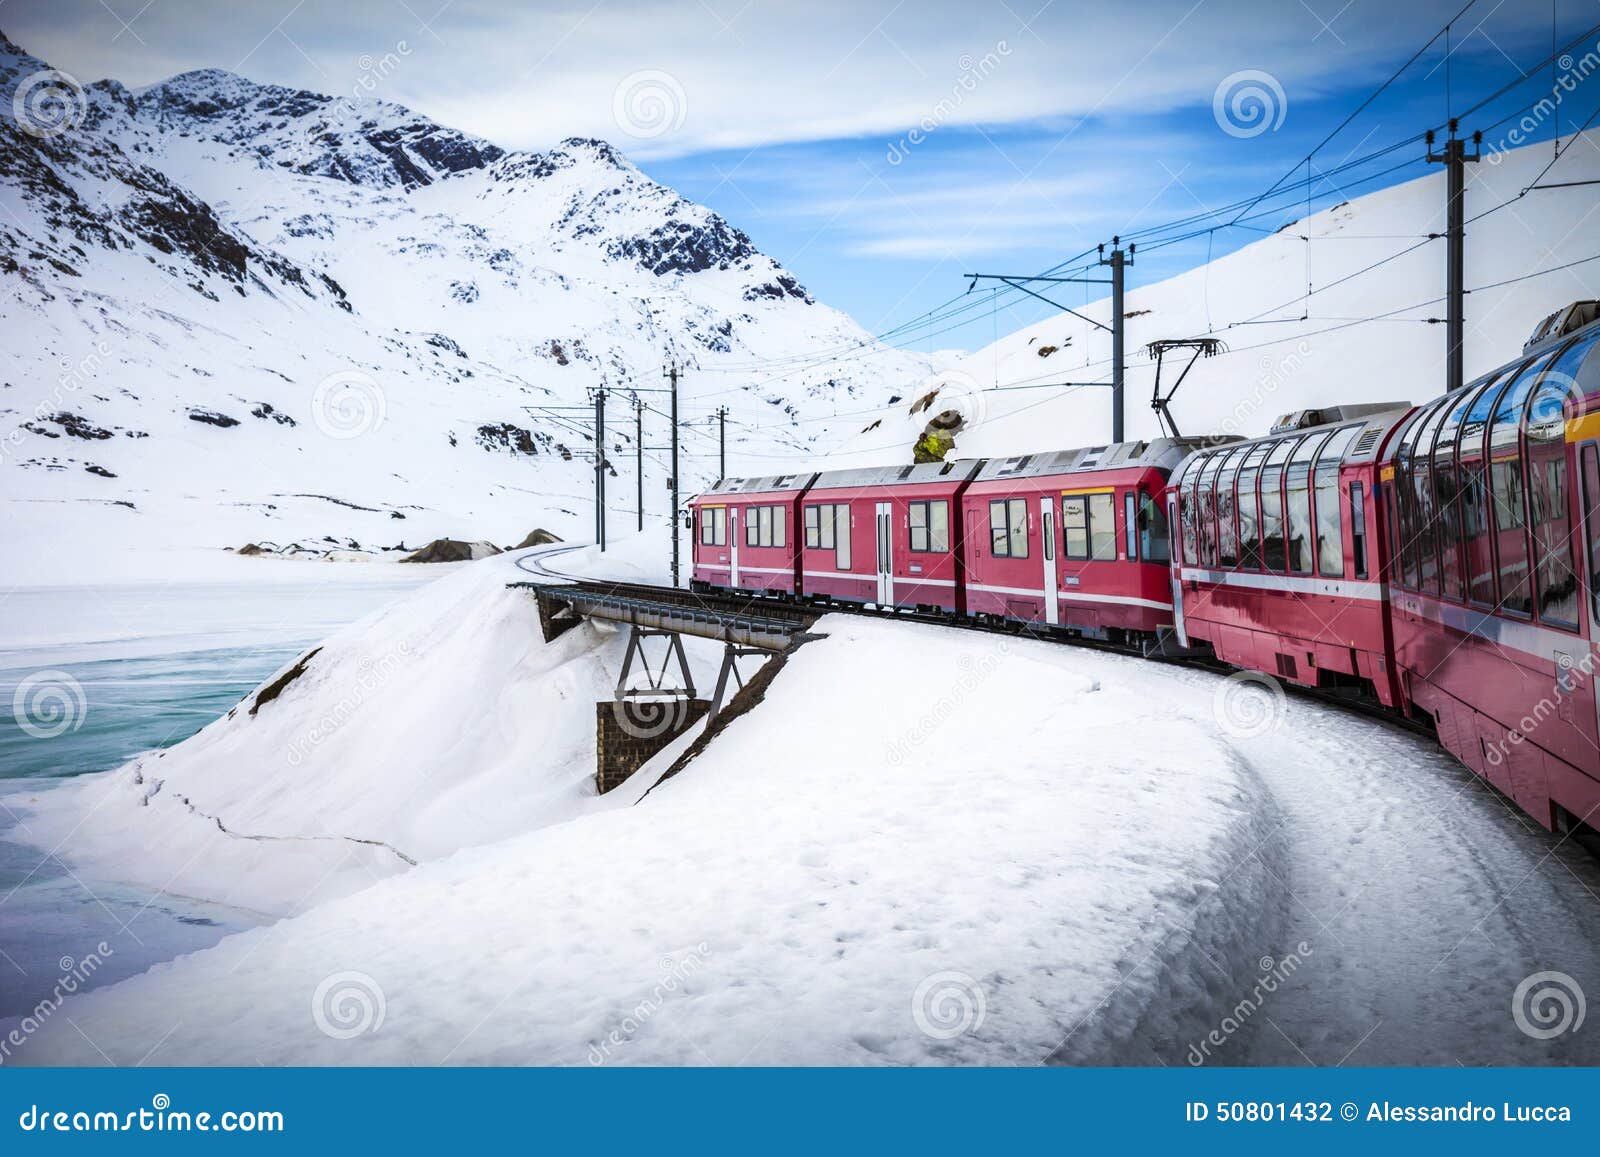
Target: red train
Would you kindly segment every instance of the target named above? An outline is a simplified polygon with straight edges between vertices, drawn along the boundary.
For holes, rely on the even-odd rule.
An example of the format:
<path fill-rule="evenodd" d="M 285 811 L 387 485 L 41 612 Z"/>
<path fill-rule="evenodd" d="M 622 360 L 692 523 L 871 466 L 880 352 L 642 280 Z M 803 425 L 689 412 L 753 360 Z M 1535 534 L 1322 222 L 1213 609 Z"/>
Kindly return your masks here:
<path fill-rule="evenodd" d="M 1236 667 L 1372 700 L 1395 712 L 1432 723 L 1443 746 L 1551 829 L 1600 824 L 1600 502 L 1600 302 L 1581 301 L 1546 318 L 1517 359 L 1432 403 L 1340 407 L 1287 415 L 1263 439 L 1167 439 L 995 459 L 726 480 L 694 499 L 694 586 L 808 601 L 905 608 L 1139 646 L 1147 653 L 1209 653 Z"/>

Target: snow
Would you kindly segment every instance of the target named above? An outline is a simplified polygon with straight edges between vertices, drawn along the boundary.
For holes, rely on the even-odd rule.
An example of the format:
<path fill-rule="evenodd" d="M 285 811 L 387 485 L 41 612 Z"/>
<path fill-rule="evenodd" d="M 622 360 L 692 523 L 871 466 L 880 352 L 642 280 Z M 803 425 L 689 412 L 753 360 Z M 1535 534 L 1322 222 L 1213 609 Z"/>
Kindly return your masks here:
<path fill-rule="evenodd" d="M 684 494 L 715 475 L 717 446 L 707 418 L 716 405 L 731 404 L 730 470 L 753 468 L 851 429 L 849 414 L 928 372 L 923 356 L 877 346 L 852 319 L 806 297 L 785 271 L 718 216 L 654 182 L 602 142 L 571 140 L 546 153 L 509 153 L 384 102 L 327 101 L 208 69 L 131 95 L 117 86 L 91 86 L 83 125 L 42 142 L 15 130 L 11 88 L 43 64 L 0 42 L 0 142 L 8 161 L 0 190 L 0 252 L 14 259 L 0 306 L 0 353 L 9 368 L 0 387 L 0 541 L 10 582 L 61 584 L 85 567 L 108 579 L 101 557 L 270 541 L 385 548 L 446 537 L 513 544 L 539 525 L 569 539 L 589 526 L 593 444 L 587 391 L 608 388 L 613 519 L 633 515 L 636 471 L 632 389 L 657 390 L 667 364 L 681 365 Z M 850 347 L 863 355 L 845 371 L 815 365 L 777 390 L 752 385 L 752 366 Z M 396 135 L 430 183 L 406 189 L 374 138 Z M 666 506 L 667 455 L 650 450 L 644 459 L 646 505 L 659 515 Z M 643 392 L 646 447 L 665 444 L 665 397 Z M 236 282 L 211 266 L 235 245 L 248 274 Z M 63 412 L 84 418 L 88 436 L 74 436 L 53 419 Z M 180 236 L 145 236 L 170 213 Z M 191 419 L 192 410 L 220 414 L 234 426 Z"/>
<path fill-rule="evenodd" d="M 507 555 L 462 566 L 329 637 L 281 693 L 252 713 L 258 692 L 183 744 L 139 757 L 117 771 L 67 782 L 29 802 L 7 801 L 27 816 L 29 842 L 58 851 L 95 875 L 272 914 L 297 911 L 451 852 L 565 819 L 593 804 L 594 702 L 608 698 L 620 666 L 622 639 L 610 627 L 587 624 L 545 647 L 532 597 L 505 584 L 531 578 Z M 708 647 L 690 647 L 698 683 L 714 679 L 716 654 Z M 296 667 L 302 655 L 262 686 Z"/>
<path fill-rule="evenodd" d="M 690 767 L 635 806 L 586 815 L 425 866 L 76 1002 L 72 1019 L 95 1044 L 51 1026 L 28 1045 L 27 1063 L 134 1059 L 166 1036 L 147 1063 L 837 1063 L 1035 1063 L 1050 1055 L 1101 1056 L 1156 1007 L 1171 1023 L 1200 1022 L 1208 991 L 1203 957 L 1225 958 L 1254 931 L 1262 873 L 1238 862 L 1255 832 L 1254 785 L 1224 743 L 1137 693 L 1137 682 L 1104 684 L 1086 671 L 1086 656 L 1049 644 L 830 616 L 816 625 L 827 637 L 796 652 L 755 711 L 734 721 Z M 320 1030 L 310 1002 L 326 980 L 381 991 L 385 1017 L 378 1032 L 341 1038 Z M 1158 954 L 1176 930 L 1191 947 L 1136 975 L 1126 965 Z M 1151 829 L 1153 808 L 1185 818 Z M 882 688 L 915 686 L 923 693 L 883 696 Z"/>
<path fill-rule="evenodd" d="M 1433 745 L 1380 723 L 1235 679 L 1047 642 L 834 613 L 775 675 L 762 702 L 732 721 L 672 779 L 660 778 L 701 732 L 693 727 L 614 793 L 594 797 L 593 703 L 611 698 L 623 638 L 591 624 L 544 645 L 529 597 L 504 583 L 586 573 L 652 579 L 664 565 L 663 526 L 606 551 L 559 545 L 468 564 L 329 639 L 305 672 L 253 718 L 246 707 L 162 755 L 5 805 L 22 815 L 25 836 L 97 878 L 223 904 L 267 924 L 73 1000 L 72 1018 L 30 1036 L 21 1063 L 151 1063 L 474 1064 L 1552 1063 L 1600 1062 L 1600 1038 L 1577 1032 L 1539 1041 L 1517 1030 L 1511 995 L 1528 976 L 1552 970 L 1600 992 L 1600 867 L 1574 844 L 1547 835 Z M 697 684 L 710 686 L 717 649 L 689 643 Z M 305 741 L 326 718 L 338 723 L 314 745 Z"/>
<path fill-rule="evenodd" d="M 1445 241 L 1423 239 L 1446 228 L 1443 169 L 1431 175 L 1351 199 L 1200 267 L 1153 284 L 1140 283 L 1137 253 L 1126 277 L 1126 434 L 1131 440 L 1159 433 L 1150 402 L 1155 367 L 1145 348 L 1151 340 L 1213 335 L 1225 342 L 1229 352 L 1197 361 L 1171 406 L 1183 434 L 1264 434 L 1278 416 L 1298 409 L 1367 402 L 1421 402 L 1444 393 L 1444 327 L 1425 320 L 1444 317 Z M 1600 212 L 1588 182 L 1600 180 L 1600 129 L 1564 140 L 1563 156 L 1545 180 L 1577 183 L 1516 198 L 1552 160 L 1549 141 L 1496 154 L 1496 162 L 1467 165 L 1465 275 L 1468 290 L 1464 354 L 1468 380 L 1515 357 L 1539 320 L 1574 300 L 1600 296 L 1600 260 L 1559 268 L 1600 254 Z M 1103 388 L 1065 388 L 1050 382 L 1110 382 L 1109 337 L 1080 318 L 1063 313 L 1000 338 L 906 392 L 894 407 L 861 418 L 859 433 L 830 445 L 824 461 L 832 467 L 911 461 L 911 448 L 932 415 L 953 408 L 967 420 L 953 455 L 961 457 L 1005 456 L 1107 442 L 1110 433 L 1110 390 Z M 1064 302 L 1101 325 L 1109 323 L 1109 300 Z M 1187 354 L 1169 356 L 1163 375 L 1164 391 L 1182 370 Z M 911 407 L 936 388 L 939 400 L 929 411 L 912 414 Z"/>

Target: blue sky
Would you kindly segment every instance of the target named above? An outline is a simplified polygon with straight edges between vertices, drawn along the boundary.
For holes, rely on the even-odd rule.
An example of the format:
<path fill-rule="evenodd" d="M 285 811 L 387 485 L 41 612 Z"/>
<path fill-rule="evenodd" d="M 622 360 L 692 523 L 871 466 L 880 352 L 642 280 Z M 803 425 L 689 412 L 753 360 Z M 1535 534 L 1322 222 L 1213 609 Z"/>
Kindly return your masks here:
<path fill-rule="evenodd" d="M 963 272 L 1033 273 L 1102 241 L 1249 197 L 1281 178 L 1458 12 L 1448 41 L 1440 39 L 1313 158 L 1312 208 L 1426 172 L 1420 142 L 1332 177 L 1339 166 L 1409 137 L 1486 96 L 1600 18 L 1596 0 L 1276 0 L 1152 0 L 1088 3 L 1071 0 L 816 0 L 808 4 L 737 0 L 595 0 L 513 4 L 479 0 L 237 0 L 229 5 L 166 0 L 11 0 L 0 8 L 0 26 L 26 48 L 85 81 L 109 75 L 138 86 L 195 67 L 227 67 L 252 78 L 343 95 L 369 91 L 510 147 L 542 148 L 570 134 L 609 138 L 652 175 L 726 215 L 814 291 L 876 333 L 904 326 L 964 290 Z M 1305 211 L 1302 194 L 1265 201 L 1262 217 L 1139 257 L 1130 278 L 1152 281 L 1244 244 Z M 973 347 L 1050 311 L 1014 294 L 1010 307 L 994 315 L 978 297 L 960 321 L 898 331 L 896 338 L 918 348 Z M 1589 79 L 1528 136 L 1533 141 L 1575 128 L 1600 106 L 1600 80 Z M 1463 125 L 1482 129 L 1551 91 L 1548 68 Z M 1067 305 L 1096 294 L 1093 286 L 1053 289 Z"/>

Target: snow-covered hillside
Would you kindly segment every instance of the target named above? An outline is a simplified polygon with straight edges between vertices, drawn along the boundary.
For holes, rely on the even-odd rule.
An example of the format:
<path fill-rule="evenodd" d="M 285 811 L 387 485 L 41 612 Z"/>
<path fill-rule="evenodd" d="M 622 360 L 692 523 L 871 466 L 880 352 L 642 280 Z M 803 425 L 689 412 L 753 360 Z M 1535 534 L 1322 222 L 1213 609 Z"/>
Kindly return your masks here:
<path fill-rule="evenodd" d="M 1304 407 L 1383 401 L 1421 401 L 1444 392 L 1445 335 L 1444 317 L 1446 205 L 1442 172 L 1348 200 L 1196 269 L 1154 284 L 1141 284 L 1138 255 L 1128 270 L 1126 412 L 1128 438 L 1148 437 L 1159 431 L 1150 404 L 1155 367 L 1145 347 L 1155 339 L 1216 336 L 1228 352 L 1197 362 L 1171 405 L 1182 433 L 1263 434 L 1277 416 Z M 1600 129 L 1564 140 L 1561 159 L 1540 179 L 1552 158 L 1552 142 L 1529 145 L 1467 167 L 1465 277 L 1467 289 L 1465 359 L 1468 378 L 1515 357 L 1540 318 L 1573 300 L 1600 296 L 1600 209 L 1592 182 L 1600 179 Z M 1055 382 L 1110 382 L 1110 338 L 1084 320 L 1064 313 L 1010 334 L 921 384 L 884 412 L 859 416 L 857 434 L 834 445 L 828 461 L 836 466 L 911 460 L 911 448 L 933 418 L 952 410 L 964 419 L 954 454 L 965 457 L 999 456 L 1106 442 L 1110 434 L 1110 391 L 1104 387 L 1068 388 Z M 1058 298 L 1103 325 L 1109 321 L 1109 300 L 1087 303 L 1070 295 Z M 1182 351 L 1169 356 L 1162 382 L 1169 386 L 1187 360 Z M 1560 186 L 1524 191 L 1537 182 Z"/>
<path fill-rule="evenodd" d="M 590 524 L 587 389 L 610 388 L 608 443 L 617 518 L 632 512 L 634 444 L 633 389 L 660 389 L 666 363 L 683 366 L 684 417 L 701 420 L 718 403 L 760 434 L 741 443 L 753 453 L 806 448 L 829 437 L 828 414 L 877 403 L 929 370 L 921 356 L 877 347 L 851 319 L 821 304 L 732 224 L 649 179 L 603 141 L 573 139 L 546 153 L 509 153 L 390 103 L 338 100 L 207 69 L 133 92 L 110 80 L 79 88 L 41 81 L 49 67 L 0 36 L 0 445 L 8 580 L 60 576 L 82 555 L 129 545 L 353 540 L 368 548 L 444 536 L 514 542 L 535 525 L 569 534 Z M 777 390 L 754 391 L 734 368 L 843 345 L 865 344 L 868 356 L 840 371 L 821 366 Z M 686 435 L 683 481 L 688 490 L 716 473 L 715 435 L 702 423 Z M 668 478 L 663 454 L 646 459 L 646 506 L 664 514 Z M 666 442 L 665 398 L 643 393 L 646 447 Z"/>

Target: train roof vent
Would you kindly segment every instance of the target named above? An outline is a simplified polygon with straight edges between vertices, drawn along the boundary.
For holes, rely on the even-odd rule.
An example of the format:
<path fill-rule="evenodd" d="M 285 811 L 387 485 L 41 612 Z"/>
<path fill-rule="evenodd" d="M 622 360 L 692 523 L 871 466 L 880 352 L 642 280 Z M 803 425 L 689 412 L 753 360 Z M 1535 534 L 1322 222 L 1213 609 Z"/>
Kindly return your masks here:
<path fill-rule="evenodd" d="M 915 467 L 914 465 L 907 465 L 900 470 L 897 476 L 898 480 L 904 480 L 910 476 Z"/>
<path fill-rule="evenodd" d="M 1350 451 L 1350 456 L 1358 456 L 1371 451 L 1381 437 L 1385 428 L 1381 426 L 1373 426 L 1364 430 Z"/>
<path fill-rule="evenodd" d="M 1097 465 L 1108 447 L 1101 446 L 1087 449 L 1081 459 L 1075 464 L 1074 469 L 1082 469 Z"/>
<path fill-rule="evenodd" d="M 1551 339 L 1567 335 L 1596 321 L 1600 316 L 1600 300 L 1580 300 L 1570 304 L 1544 318 L 1536 327 L 1524 347 L 1524 353 Z"/>
<path fill-rule="evenodd" d="M 1033 455 L 1024 455 L 1006 459 L 996 473 L 1000 476 L 1019 473 L 1025 469 L 1032 460 Z"/>

